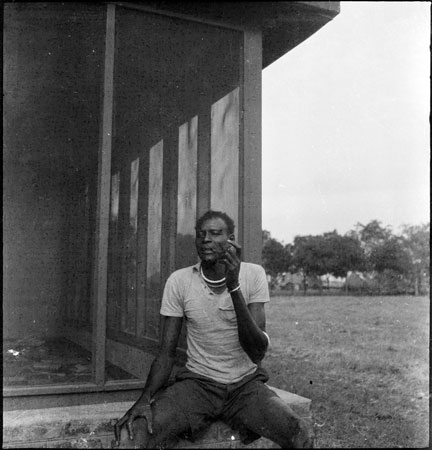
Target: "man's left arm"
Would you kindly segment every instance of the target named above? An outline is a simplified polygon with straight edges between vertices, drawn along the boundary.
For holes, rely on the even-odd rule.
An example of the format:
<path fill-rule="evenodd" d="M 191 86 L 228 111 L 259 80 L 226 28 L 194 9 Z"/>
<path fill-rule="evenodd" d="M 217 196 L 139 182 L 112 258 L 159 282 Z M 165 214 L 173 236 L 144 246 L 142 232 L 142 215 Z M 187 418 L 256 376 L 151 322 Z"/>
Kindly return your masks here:
<path fill-rule="evenodd" d="M 237 318 L 239 340 L 243 349 L 254 363 L 257 363 L 263 359 L 267 350 L 269 344 L 267 335 L 265 333 L 265 316 L 264 303 L 260 302 L 254 302 L 247 304 L 240 287 L 239 278 L 241 259 L 241 248 L 236 242 L 229 240 L 230 245 L 227 250 L 224 260 L 226 267 L 226 279 L 227 287 L 231 297 Z"/>
<path fill-rule="evenodd" d="M 239 340 L 243 349 L 254 363 L 257 363 L 263 359 L 268 347 L 268 339 L 265 333 L 265 316 L 264 303 L 252 303 L 246 306 L 246 302 L 240 289 L 230 293 L 232 299 L 237 318 Z"/>

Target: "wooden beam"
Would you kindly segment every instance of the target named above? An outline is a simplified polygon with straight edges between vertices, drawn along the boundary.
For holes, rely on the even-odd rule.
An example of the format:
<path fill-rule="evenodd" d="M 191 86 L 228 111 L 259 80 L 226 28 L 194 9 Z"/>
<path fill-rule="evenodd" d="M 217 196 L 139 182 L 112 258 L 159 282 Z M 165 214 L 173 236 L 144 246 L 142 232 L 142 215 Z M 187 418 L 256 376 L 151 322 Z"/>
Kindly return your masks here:
<path fill-rule="evenodd" d="M 210 17 L 198 16 L 191 13 L 185 13 L 171 9 L 172 5 L 167 8 L 160 4 L 160 2 L 153 2 L 153 5 L 147 3 L 119 2 L 117 1 L 113 3 L 120 7 L 138 10 L 144 12 L 161 15 L 177 19 L 209 25 L 232 30 L 243 31 L 244 27 L 240 24 L 229 23 L 225 18 L 215 19 Z"/>
<path fill-rule="evenodd" d="M 244 31 L 241 68 L 240 117 L 240 182 L 239 190 L 240 194 L 239 211 L 239 233 L 241 229 L 241 240 L 243 248 L 244 261 L 261 263 L 262 221 L 262 147 L 261 137 L 262 89 L 262 34 L 260 30 Z"/>
<path fill-rule="evenodd" d="M 108 240 L 109 224 L 111 167 L 112 132 L 113 98 L 113 85 L 115 38 L 115 5 L 107 5 L 106 31 L 105 42 L 105 53 L 102 132 L 101 145 L 99 153 L 98 172 L 97 198 L 95 258 L 92 301 L 94 306 L 93 310 L 92 363 L 94 379 L 96 384 L 102 386 L 105 380 L 106 315 L 107 293 Z"/>
<path fill-rule="evenodd" d="M 206 212 L 210 207 L 210 201 L 211 159 L 210 144 L 211 128 L 210 105 L 210 100 L 209 102 L 201 105 L 198 120 L 198 139 L 197 162 L 197 218 Z"/>
<path fill-rule="evenodd" d="M 136 337 L 142 337 L 145 333 L 146 305 L 147 264 L 147 243 L 148 221 L 148 202 L 149 188 L 148 183 L 149 161 L 149 150 L 145 147 L 140 151 L 139 184 L 138 213 L 138 230 L 137 253 L 137 308 L 136 313 L 137 317 L 136 332 Z"/>
<path fill-rule="evenodd" d="M 162 242 L 161 281 L 161 287 L 162 289 L 168 277 L 175 269 L 175 255 L 177 232 L 177 205 L 178 183 L 178 127 L 170 127 L 166 132 L 164 139 L 163 172 L 163 193 L 162 232 L 163 238 Z"/>
<path fill-rule="evenodd" d="M 240 126 L 240 89 L 236 88 L 212 105 L 211 120 L 211 209 L 218 210 L 226 212 L 234 221 L 239 229 L 239 206 L 242 198 L 240 194 L 239 184 Z"/>
<path fill-rule="evenodd" d="M 148 178 L 149 187 L 148 212 L 147 245 L 146 288 L 145 305 L 145 336 L 157 337 L 157 321 L 159 318 L 160 301 L 162 293 L 161 278 L 164 256 L 163 250 L 165 241 L 164 222 L 164 185 L 169 183 L 170 177 L 166 178 L 165 167 L 165 159 L 167 151 L 164 140 L 161 140 L 150 149 L 149 173 Z M 152 319 L 156 316 L 156 320 Z"/>

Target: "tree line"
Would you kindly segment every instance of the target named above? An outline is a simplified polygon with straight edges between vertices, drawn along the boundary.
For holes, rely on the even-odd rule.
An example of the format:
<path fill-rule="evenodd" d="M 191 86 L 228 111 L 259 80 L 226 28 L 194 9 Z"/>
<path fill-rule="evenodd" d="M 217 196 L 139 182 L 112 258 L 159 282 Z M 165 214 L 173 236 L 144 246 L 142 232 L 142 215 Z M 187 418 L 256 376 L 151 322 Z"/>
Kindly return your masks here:
<path fill-rule="evenodd" d="M 272 237 L 269 231 L 263 230 L 262 260 L 265 271 L 275 279 L 279 273 L 300 273 L 304 279 L 304 289 L 308 288 L 306 281 L 312 277 L 321 277 L 325 275 L 346 278 L 348 274 L 353 272 L 360 273 L 365 281 L 365 290 L 375 294 L 410 294 L 419 295 L 428 293 L 430 262 L 430 224 L 420 225 L 404 225 L 400 233 L 395 235 L 390 226 L 384 226 L 376 219 L 365 225 L 357 223 L 354 229 L 341 236 L 336 230 L 318 235 L 295 236 L 293 243 L 284 244 Z"/>

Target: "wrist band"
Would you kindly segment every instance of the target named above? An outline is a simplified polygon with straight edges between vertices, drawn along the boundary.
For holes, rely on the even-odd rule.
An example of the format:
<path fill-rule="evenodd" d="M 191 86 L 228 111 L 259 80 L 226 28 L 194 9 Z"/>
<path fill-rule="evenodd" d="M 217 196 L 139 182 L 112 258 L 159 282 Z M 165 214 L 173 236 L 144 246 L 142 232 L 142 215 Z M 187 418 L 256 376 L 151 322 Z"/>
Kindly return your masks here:
<path fill-rule="evenodd" d="M 231 290 L 228 290 L 229 293 L 232 293 L 240 289 L 240 284 L 238 284 L 238 286 Z"/>

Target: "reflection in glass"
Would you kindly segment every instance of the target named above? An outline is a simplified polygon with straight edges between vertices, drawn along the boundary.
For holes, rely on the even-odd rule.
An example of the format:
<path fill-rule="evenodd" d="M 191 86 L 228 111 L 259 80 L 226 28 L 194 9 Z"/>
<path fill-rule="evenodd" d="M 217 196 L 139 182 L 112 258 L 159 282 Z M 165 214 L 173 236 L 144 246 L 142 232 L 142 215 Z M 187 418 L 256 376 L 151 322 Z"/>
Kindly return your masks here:
<path fill-rule="evenodd" d="M 163 152 L 163 141 L 161 141 L 150 150 L 149 181 L 148 224 L 148 229 L 147 250 L 148 254 L 147 263 L 147 274 L 148 280 L 151 286 L 152 280 L 156 280 L 160 272 L 161 250 L 162 207 L 162 174 Z"/>
<path fill-rule="evenodd" d="M 112 175 L 111 184 L 111 200 L 110 215 L 110 219 L 113 224 L 117 225 L 118 221 L 119 209 L 119 205 L 120 183 L 120 173 L 118 172 Z"/>
<path fill-rule="evenodd" d="M 123 323 L 123 331 L 127 333 L 135 334 L 136 304 L 136 281 L 137 259 L 137 230 L 138 218 L 137 214 L 138 210 L 138 185 L 139 157 L 131 162 L 130 175 L 129 217 L 129 225 L 125 231 L 125 247 L 124 272 L 126 276 L 125 289 L 125 294 L 126 298 L 125 305 L 125 309 L 122 313 Z"/>
<path fill-rule="evenodd" d="M 137 232 L 138 216 L 138 182 L 139 162 L 139 158 L 138 158 L 131 162 L 131 170 L 130 193 L 130 224 L 135 234 Z"/>
<path fill-rule="evenodd" d="M 236 224 L 238 223 L 238 213 L 239 179 L 238 175 L 239 171 L 239 88 L 237 88 L 212 105 L 211 114 L 211 208 L 214 210 L 220 210 L 225 212 L 232 217 Z"/>
<path fill-rule="evenodd" d="M 194 245 L 194 230 L 196 218 L 197 190 L 197 141 L 198 117 L 194 116 L 190 121 L 183 124 L 179 129 L 178 179 L 177 221 L 176 262 L 176 268 L 186 267 L 196 262 L 196 253 Z"/>
<path fill-rule="evenodd" d="M 163 140 L 150 149 L 149 174 L 149 185 L 148 218 L 147 241 L 147 277 L 146 314 L 147 334 L 152 337 L 156 338 L 159 319 L 159 305 L 161 289 L 160 283 L 161 261 L 162 218 L 162 198 L 163 176 Z"/>
<path fill-rule="evenodd" d="M 119 292 L 121 252 L 119 241 L 118 229 L 119 217 L 120 185 L 120 171 L 111 176 L 111 191 L 109 234 L 108 257 L 108 278 L 107 301 L 107 322 L 108 328 L 115 329 L 117 324 L 118 317 L 120 317 L 120 296 Z"/>
<path fill-rule="evenodd" d="M 112 338 L 119 332 L 133 334 L 135 326 L 136 296 L 136 271 L 137 263 L 136 258 L 138 198 L 138 183 L 139 159 L 137 158 L 128 166 L 123 166 L 121 170 L 114 173 L 111 178 L 111 199 L 108 257 L 108 283 L 107 306 L 107 330 L 105 372 L 106 380 L 126 380 L 136 378 L 131 370 L 130 361 L 134 359 L 127 354 L 128 348 L 124 345 L 116 342 Z M 129 199 L 125 196 L 126 180 L 130 181 L 130 192 Z M 129 207 L 129 217 L 124 218 L 124 213 Z M 125 183 L 121 185 L 121 179 L 125 179 Z M 127 173 L 130 169 L 130 179 Z"/>
<path fill-rule="evenodd" d="M 91 382 L 91 344 L 92 338 L 91 293 L 95 230 L 97 168 L 100 124 L 105 25 L 105 8 L 99 5 L 40 2 L 5 3 L 2 11 L 4 20 L 3 45 L 5 60 L 3 76 L 4 100 L 4 168 L 3 172 L 5 248 L 4 252 L 3 357 L 3 371 L 5 386 L 26 386 Z"/>

